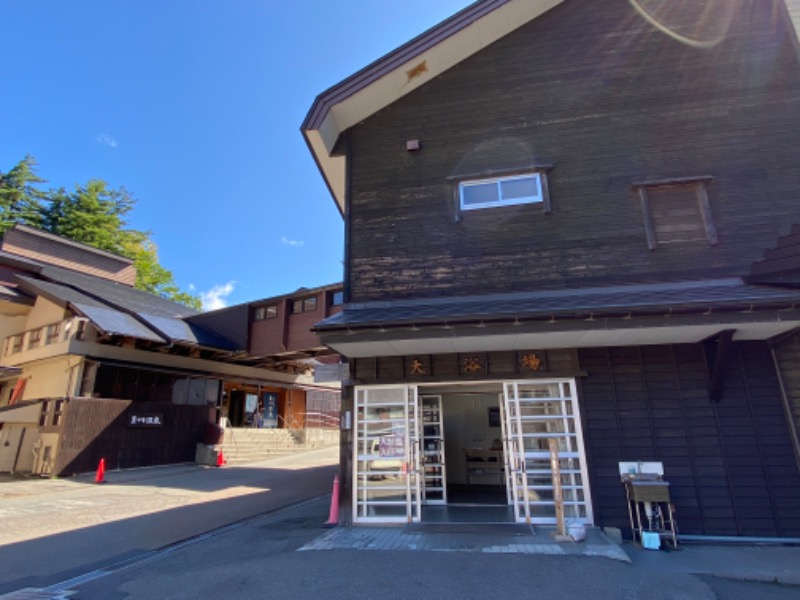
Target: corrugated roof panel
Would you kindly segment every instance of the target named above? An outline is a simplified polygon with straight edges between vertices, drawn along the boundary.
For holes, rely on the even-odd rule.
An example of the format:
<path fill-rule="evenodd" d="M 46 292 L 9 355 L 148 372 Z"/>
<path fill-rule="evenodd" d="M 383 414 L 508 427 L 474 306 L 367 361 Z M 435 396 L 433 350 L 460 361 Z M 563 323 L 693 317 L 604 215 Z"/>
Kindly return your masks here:
<path fill-rule="evenodd" d="M 140 317 L 166 335 L 176 341 L 190 343 L 212 348 L 235 351 L 240 349 L 233 342 L 223 337 L 194 324 L 190 324 L 180 319 L 168 318 L 146 313 L 139 313 Z"/>
<path fill-rule="evenodd" d="M 77 303 L 72 303 L 75 310 L 87 317 L 102 331 L 109 334 L 137 338 L 157 342 L 166 343 L 165 339 L 161 337 L 130 315 L 108 308 Z"/>

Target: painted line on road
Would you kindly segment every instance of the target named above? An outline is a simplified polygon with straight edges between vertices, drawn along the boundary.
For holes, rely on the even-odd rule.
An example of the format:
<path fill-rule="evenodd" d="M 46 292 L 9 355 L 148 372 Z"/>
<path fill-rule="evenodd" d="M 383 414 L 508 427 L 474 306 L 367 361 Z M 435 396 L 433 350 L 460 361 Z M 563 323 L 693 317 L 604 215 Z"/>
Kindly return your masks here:
<path fill-rule="evenodd" d="M 47 592 L 56 594 L 69 592 L 74 588 L 98 579 L 170 554 L 190 546 L 247 526 L 257 521 L 277 516 L 295 509 L 311 504 L 331 495 L 323 494 L 300 502 L 271 511 L 250 517 L 177 542 L 172 543 L 158 549 L 146 552 L 100 569 L 94 570 L 41 589 Z"/>

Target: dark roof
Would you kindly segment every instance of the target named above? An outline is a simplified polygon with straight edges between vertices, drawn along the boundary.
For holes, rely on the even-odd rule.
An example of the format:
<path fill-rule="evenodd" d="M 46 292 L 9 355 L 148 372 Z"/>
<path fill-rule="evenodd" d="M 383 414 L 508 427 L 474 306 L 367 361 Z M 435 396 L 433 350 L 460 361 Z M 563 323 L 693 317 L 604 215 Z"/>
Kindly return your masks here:
<path fill-rule="evenodd" d="M 726 279 L 560 290 L 451 298 L 426 299 L 346 305 L 343 311 L 317 324 L 316 328 L 320 331 L 408 324 L 449 323 L 477 321 L 542 318 L 559 315 L 587 316 L 614 313 L 642 313 L 660 311 L 691 311 L 758 307 L 800 304 L 800 290 L 748 285 L 738 278 Z"/>
<path fill-rule="evenodd" d="M 88 318 L 104 333 L 127 336 L 162 343 L 179 342 L 228 351 L 244 350 L 225 337 L 198 324 L 185 322 L 184 318 L 199 314 L 194 309 L 127 285 L 62 268 L 33 261 L 28 261 L 39 276 L 16 274 L 24 288 L 60 303 L 67 304 L 78 313 Z M 0 259 L 5 260 L 5 253 L 0 253 Z"/>
<path fill-rule="evenodd" d="M 50 265 L 44 265 L 41 271 L 41 277 L 79 289 L 85 293 L 100 299 L 105 303 L 110 303 L 135 313 L 146 313 L 165 317 L 178 318 L 198 314 L 195 310 L 184 305 L 169 300 L 156 295 L 130 286 L 105 279 Z"/>
<path fill-rule="evenodd" d="M 79 314 L 88 318 L 104 333 L 131 337 L 164 343 L 166 340 L 128 314 L 121 312 L 90 297 L 72 288 L 22 275 L 16 275 L 24 287 L 53 301 L 60 303 L 67 304 Z"/>

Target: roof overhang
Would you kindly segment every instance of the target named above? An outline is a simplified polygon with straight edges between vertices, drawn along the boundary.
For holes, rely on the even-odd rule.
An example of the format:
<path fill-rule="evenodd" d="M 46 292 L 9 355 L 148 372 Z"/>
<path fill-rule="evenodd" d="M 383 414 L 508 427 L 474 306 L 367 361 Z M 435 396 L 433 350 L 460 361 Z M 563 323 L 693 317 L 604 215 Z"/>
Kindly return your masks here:
<path fill-rule="evenodd" d="M 376 302 L 346 305 L 344 310 L 317 324 L 315 328 L 324 344 L 345 356 L 356 357 L 467 352 L 695 343 L 713 336 L 724 330 L 734 330 L 733 340 L 767 340 L 800 327 L 800 289 L 747 284 L 737 277 L 716 280 L 684 281 L 471 296 L 413 299 L 390 302 Z"/>
<path fill-rule="evenodd" d="M 697 343 L 714 336 L 725 330 L 734 330 L 733 340 L 737 341 L 770 339 L 800 327 L 800 310 L 786 310 L 703 313 L 690 315 L 626 316 L 580 319 L 557 319 L 528 322 L 487 323 L 482 322 L 434 327 L 377 328 L 357 331 L 340 330 L 320 333 L 323 342 L 339 353 L 350 358 L 423 354 L 436 354 L 544 349 L 606 347 Z"/>
<path fill-rule="evenodd" d="M 303 123 L 301 130 L 339 210 L 344 214 L 346 158 L 334 154 L 334 148 L 340 135 L 349 128 L 379 111 L 477 52 L 558 5 L 565 0 L 480 0 L 371 64 L 318 96 Z"/>

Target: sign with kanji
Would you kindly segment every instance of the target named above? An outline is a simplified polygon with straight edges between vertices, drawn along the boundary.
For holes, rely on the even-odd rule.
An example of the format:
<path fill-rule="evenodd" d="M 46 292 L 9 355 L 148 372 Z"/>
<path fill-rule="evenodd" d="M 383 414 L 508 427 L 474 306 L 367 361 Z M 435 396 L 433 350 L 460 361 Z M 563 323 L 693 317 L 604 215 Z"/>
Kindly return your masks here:
<path fill-rule="evenodd" d="M 380 438 L 379 445 L 379 456 L 389 458 L 403 458 L 405 455 L 405 440 L 403 435 L 385 435 Z"/>
<path fill-rule="evenodd" d="M 523 367 L 534 371 L 538 371 L 541 365 L 541 360 L 537 354 L 533 353 L 528 353 L 523 355 L 521 360 Z"/>
<path fill-rule="evenodd" d="M 129 427 L 142 428 L 160 428 L 164 426 L 164 418 L 162 413 L 149 413 L 145 414 L 141 413 L 133 413 L 128 416 L 127 425 Z"/>

